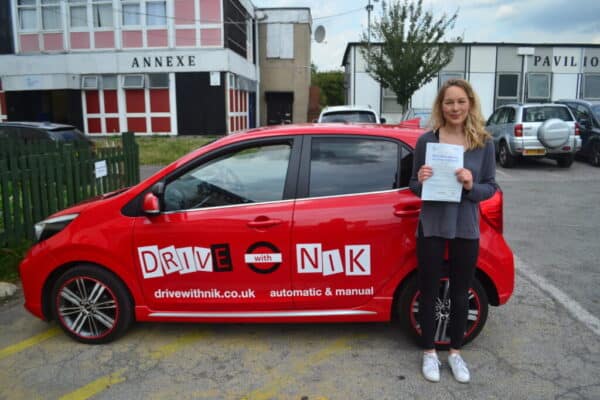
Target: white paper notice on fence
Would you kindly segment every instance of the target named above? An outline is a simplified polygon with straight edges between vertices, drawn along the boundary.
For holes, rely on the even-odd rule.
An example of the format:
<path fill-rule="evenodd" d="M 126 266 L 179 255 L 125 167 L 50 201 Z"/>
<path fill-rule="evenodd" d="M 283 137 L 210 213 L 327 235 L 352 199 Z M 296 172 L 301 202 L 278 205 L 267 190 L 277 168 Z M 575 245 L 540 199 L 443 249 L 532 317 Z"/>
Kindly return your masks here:
<path fill-rule="evenodd" d="M 430 166 L 433 171 L 433 175 L 423 183 L 421 198 L 422 200 L 435 201 L 460 202 L 462 191 L 462 185 L 457 181 L 455 173 L 456 169 L 463 167 L 463 158 L 464 150 L 463 146 L 438 143 L 427 143 L 426 150 L 425 164 Z"/>
<path fill-rule="evenodd" d="M 106 160 L 103 160 L 95 162 L 95 176 L 97 179 L 100 178 L 107 176 L 107 165 Z"/>

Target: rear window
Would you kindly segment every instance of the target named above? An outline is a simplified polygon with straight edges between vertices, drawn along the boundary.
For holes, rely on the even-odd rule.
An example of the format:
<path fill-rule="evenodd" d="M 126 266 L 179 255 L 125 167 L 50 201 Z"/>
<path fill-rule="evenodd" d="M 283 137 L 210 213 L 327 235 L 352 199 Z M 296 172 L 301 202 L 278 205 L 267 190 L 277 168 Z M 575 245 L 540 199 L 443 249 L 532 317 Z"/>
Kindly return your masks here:
<path fill-rule="evenodd" d="M 346 122 L 353 123 L 351 122 L 366 123 L 376 123 L 376 117 L 374 113 L 366 111 L 342 111 L 338 112 L 332 112 L 322 115 L 321 122 Z"/>
<path fill-rule="evenodd" d="M 573 121 L 573 117 L 566 107 L 552 107 L 544 106 L 542 107 L 529 107 L 523 109 L 523 122 L 543 122 L 549 119 L 556 118 L 560 119 L 564 121 Z"/>

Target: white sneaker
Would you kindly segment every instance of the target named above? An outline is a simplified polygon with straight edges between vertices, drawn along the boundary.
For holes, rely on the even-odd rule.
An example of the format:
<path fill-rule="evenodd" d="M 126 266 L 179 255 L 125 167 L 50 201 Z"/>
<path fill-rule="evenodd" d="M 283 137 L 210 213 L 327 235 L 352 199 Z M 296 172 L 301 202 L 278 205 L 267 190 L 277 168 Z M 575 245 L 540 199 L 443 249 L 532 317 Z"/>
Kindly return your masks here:
<path fill-rule="evenodd" d="M 468 383 L 470 380 L 470 373 L 467 366 L 465 362 L 459 354 L 452 354 L 448 356 L 448 362 L 450 366 L 453 373 L 454 377 L 458 382 L 463 383 Z"/>
<path fill-rule="evenodd" d="M 423 352 L 422 372 L 424 376 L 428 381 L 435 382 L 439 382 L 440 378 L 440 370 L 439 368 L 441 364 L 435 352 Z"/>

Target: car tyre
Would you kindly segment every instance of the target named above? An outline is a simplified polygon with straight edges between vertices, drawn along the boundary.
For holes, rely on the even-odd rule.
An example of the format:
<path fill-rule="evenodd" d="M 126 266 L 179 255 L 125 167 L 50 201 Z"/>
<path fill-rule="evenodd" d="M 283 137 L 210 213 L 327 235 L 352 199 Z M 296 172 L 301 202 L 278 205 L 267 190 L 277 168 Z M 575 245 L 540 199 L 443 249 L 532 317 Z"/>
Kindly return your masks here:
<path fill-rule="evenodd" d="M 51 298 L 53 317 L 67 334 L 79 342 L 90 344 L 108 343 L 123 335 L 132 322 L 132 303 L 128 291 L 122 281 L 110 272 L 95 265 L 79 265 L 68 270 L 56 280 L 53 286 Z"/>
<path fill-rule="evenodd" d="M 574 155 L 570 154 L 572 155 L 568 155 L 557 158 L 556 161 L 559 167 L 564 168 L 569 168 L 573 163 L 574 159 Z"/>
<path fill-rule="evenodd" d="M 511 154 L 507 144 L 505 141 L 501 141 L 499 147 L 498 158 L 500 165 L 504 168 L 512 168 L 516 164 L 517 158 Z"/>
<path fill-rule="evenodd" d="M 600 167 L 600 142 L 596 140 L 591 147 L 591 151 L 589 159 L 590 164 L 597 167 Z"/>
<path fill-rule="evenodd" d="M 396 303 L 396 310 L 401 326 L 409 332 L 416 341 L 420 341 L 421 336 L 421 332 L 418 320 L 418 305 L 419 295 L 417 274 L 414 274 L 407 282 Z M 486 291 L 478 280 L 474 277 L 469 294 L 469 312 L 466 331 L 463 344 L 469 343 L 479 335 L 483 328 L 487 319 L 489 304 Z M 439 350 L 446 350 L 450 347 L 449 328 L 449 316 L 450 305 L 448 289 L 449 281 L 447 277 L 440 279 L 440 295 L 436 301 L 439 306 L 436 310 L 436 319 L 440 327 L 439 334 L 435 339 L 435 347 Z"/>

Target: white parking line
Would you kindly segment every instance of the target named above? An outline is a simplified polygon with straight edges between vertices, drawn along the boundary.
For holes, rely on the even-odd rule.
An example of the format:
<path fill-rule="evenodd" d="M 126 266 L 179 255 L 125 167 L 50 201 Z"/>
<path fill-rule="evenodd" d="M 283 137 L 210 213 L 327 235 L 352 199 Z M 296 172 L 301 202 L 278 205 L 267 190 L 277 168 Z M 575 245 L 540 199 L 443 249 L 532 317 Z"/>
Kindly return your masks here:
<path fill-rule="evenodd" d="M 531 267 L 517 257 L 515 255 L 515 264 L 518 271 L 528 280 L 534 285 L 552 297 L 567 309 L 567 311 L 589 328 L 597 335 L 600 336 L 600 320 L 585 309 L 576 301 L 542 277 L 534 272 Z"/>

